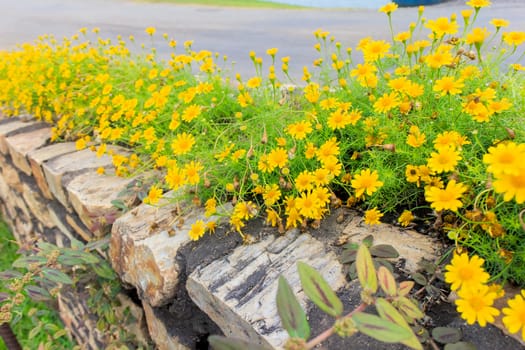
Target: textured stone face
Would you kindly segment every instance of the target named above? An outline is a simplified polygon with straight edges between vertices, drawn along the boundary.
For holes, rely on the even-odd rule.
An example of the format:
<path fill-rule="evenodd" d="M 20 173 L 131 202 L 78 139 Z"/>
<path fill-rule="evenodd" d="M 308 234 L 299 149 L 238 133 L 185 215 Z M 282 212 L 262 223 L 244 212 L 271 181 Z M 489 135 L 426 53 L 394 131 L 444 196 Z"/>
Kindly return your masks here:
<path fill-rule="evenodd" d="M 110 250 L 110 260 L 113 267 L 124 282 L 136 287 L 141 298 L 155 308 L 164 305 L 174 297 L 176 290 L 179 286 L 179 276 L 182 268 L 175 262 L 176 252 L 190 242 L 188 234 L 192 224 L 197 220 L 209 221 L 218 219 L 213 217 L 205 218 L 203 210 L 182 210 L 178 204 L 169 204 L 165 202 L 156 207 L 143 204 L 127 213 L 115 221 L 112 227 Z"/>
<path fill-rule="evenodd" d="M 104 155 L 101 157 L 97 157 L 95 153 L 88 149 L 84 149 L 84 150 L 63 155 L 44 163 L 43 167 L 47 184 L 50 191 L 59 202 L 67 208 L 71 209 L 64 187 L 66 185 L 75 177 L 85 172 L 90 169 L 96 169 L 99 167 L 108 167 L 112 165 L 112 160 L 108 155 Z"/>
<path fill-rule="evenodd" d="M 51 128 L 45 127 L 11 136 L 6 138 L 6 143 L 7 145 L 14 164 L 27 175 L 31 175 L 32 171 L 30 164 L 27 157 L 28 153 L 45 145 L 50 138 L 51 132 Z"/>
<path fill-rule="evenodd" d="M 9 150 L 6 141 L 6 137 L 11 133 L 28 126 L 29 124 L 16 119 L 5 119 L 1 120 L 0 127 L 0 152 L 4 154 L 8 154 Z"/>
<path fill-rule="evenodd" d="M 433 262 L 438 256 L 437 252 L 440 248 L 440 243 L 430 237 L 408 229 L 403 229 L 390 225 L 385 224 L 375 225 L 371 227 L 365 224 L 362 217 L 355 215 L 345 228 L 342 234 L 350 237 L 353 242 L 359 243 L 370 234 L 374 237 L 374 245 L 381 244 L 385 244 L 393 246 L 398 252 L 400 256 L 406 260 L 405 268 L 411 272 L 415 272 L 418 268 L 417 263 L 424 258 Z"/>
<path fill-rule="evenodd" d="M 167 326 L 156 313 L 154 309 L 147 303 L 143 302 L 144 313 L 146 318 L 147 323 L 150 336 L 155 343 L 158 350 L 190 350 L 191 348 L 186 346 L 182 344 L 175 338 L 170 335 L 170 333 L 166 327 Z"/>
<path fill-rule="evenodd" d="M 191 299 L 219 326 L 226 336 L 234 336 L 274 348 L 281 348 L 288 337 L 286 331 L 282 328 L 275 301 L 279 276 L 283 275 L 288 281 L 304 308 L 306 298 L 301 287 L 296 265 L 297 261 L 305 262 L 320 272 L 334 290 L 342 288 L 346 283 L 341 265 L 333 252 L 327 252 L 323 244 L 306 233 L 300 235 L 296 229 L 278 238 L 270 236 L 257 243 L 236 248 L 233 253 L 208 265 L 197 268 L 188 278 L 186 286 Z"/>
<path fill-rule="evenodd" d="M 125 189 L 128 184 L 132 183 L 135 179 L 112 176 L 100 175 L 93 171 L 80 175 L 75 178 L 66 186 L 66 190 L 71 203 L 81 220 L 95 236 L 100 237 L 108 233 L 111 226 L 118 216 L 120 216 L 120 210 L 113 206 L 112 201 L 117 199 L 120 192 Z"/>

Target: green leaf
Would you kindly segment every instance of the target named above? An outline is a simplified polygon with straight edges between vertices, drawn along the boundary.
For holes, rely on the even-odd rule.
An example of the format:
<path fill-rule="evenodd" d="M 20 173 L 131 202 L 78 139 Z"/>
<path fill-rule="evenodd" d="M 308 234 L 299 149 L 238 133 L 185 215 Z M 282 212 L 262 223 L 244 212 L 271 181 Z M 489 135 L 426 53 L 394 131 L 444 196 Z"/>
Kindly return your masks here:
<path fill-rule="evenodd" d="M 332 290 L 328 284 L 320 274 L 320 273 L 305 263 L 298 261 L 297 265 L 302 286 L 305 293 L 312 301 L 315 304 L 322 310 L 331 316 L 336 317 L 341 315 L 343 311 L 343 307 L 342 303 L 335 293 Z"/>
<path fill-rule="evenodd" d="M 377 245 L 370 247 L 370 254 L 375 257 L 386 258 L 395 258 L 399 257 L 399 253 L 397 251 L 393 246 L 384 244 L 379 244 L 381 245 Z"/>
<path fill-rule="evenodd" d="M 413 281 L 402 281 L 404 282 L 400 282 L 398 287 L 397 294 L 400 296 L 404 296 L 408 295 L 410 291 L 411 291 L 415 284 Z"/>
<path fill-rule="evenodd" d="M 247 342 L 247 341 L 235 338 L 228 338 L 220 336 L 213 335 L 213 336 L 208 337 L 208 341 L 211 346 L 213 350 L 248 350 L 246 349 L 255 350 L 268 350 L 268 348 L 263 346 Z"/>
<path fill-rule="evenodd" d="M 73 257 L 63 254 L 58 257 L 57 260 L 59 263 L 65 266 L 70 266 L 85 265 L 84 260 L 81 259 L 77 257 Z"/>
<path fill-rule="evenodd" d="M 84 248 L 87 251 L 92 251 L 98 249 L 102 249 L 102 250 L 107 248 L 109 244 L 110 240 L 109 236 L 98 240 L 92 241 L 86 244 Z"/>
<path fill-rule="evenodd" d="M 355 323 L 359 331 L 375 339 L 389 343 L 395 343 L 407 340 L 411 337 L 411 332 L 399 325 L 381 318 L 375 315 L 360 312 L 352 315 L 352 319 Z"/>
<path fill-rule="evenodd" d="M 386 295 L 393 297 L 397 294 L 397 285 L 395 279 L 393 275 L 386 267 L 382 266 L 380 266 L 378 270 L 377 275 L 380 287 L 384 291 Z"/>
<path fill-rule="evenodd" d="M 101 277 L 106 279 L 111 280 L 115 278 L 115 273 L 113 269 L 104 261 L 99 264 L 96 264 L 92 265 L 92 267 L 96 274 Z"/>
<path fill-rule="evenodd" d="M 36 264 L 40 266 L 46 264 L 48 259 L 43 256 L 32 255 L 30 256 L 24 256 L 19 258 L 15 261 L 12 264 L 13 267 L 18 268 L 28 268 L 30 264 L 31 265 Z"/>
<path fill-rule="evenodd" d="M 73 284 L 73 281 L 68 275 L 61 271 L 55 269 L 49 268 L 43 268 L 42 270 L 43 276 L 44 278 L 53 282 L 64 284 Z"/>
<path fill-rule="evenodd" d="M 402 315 L 385 299 L 381 298 L 377 298 L 375 306 L 380 316 L 384 319 L 394 323 L 406 329 L 411 333 L 411 337 L 409 339 L 401 341 L 401 343 L 413 349 L 419 350 L 423 349 L 421 344 L 411 328 Z"/>
<path fill-rule="evenodd" d="M 424 275 L 423 275 L 420 273 L 413 273 L 411 276 L 414 281 L 420 285 L 424 286 L 425 285 L 427 284 L 427 280 Z"/>
<path fill-rule="evenodd" d="M 80 250 L 66 250 L 63 255 L 72 258 L 76 258 L 81 260 L 86 264 L 94 264 L 100 261 L 99 257 L 93 253 L 87 252 Z"/>
<path fill-rule="evenodd" d="M 460 341 L 462 336 L 461 332 L 459 329 L 450 327 L 437 327 L 433 329 L 432 330 L 431 334 L 433 339 L 442 344 L 455 343 Z"/>
<path fill-rule="evenodd" d="M 377 291 L 378 286 L 376 273 L 373 261 L 369 251 L 366 245 L 362 244 L 359 248 L 357 254 L 356 263 L 356 267 L 358 278 L 363 289 L 365 289 L 373 293 Z"/>
<path fill-rule="evenodd" d="M 415 320 L 423 317 L 424 315 L 417 305 L 411 300 L 406 297 L 397 298 L 395 306 L 405 317 L 406 320 L 410 323 L 414 323 Z"/>
<path fill-rule="evenodd" d="M 360 245 L 366 245 L 367 248 L 370 248 L 372 246 L 374 238 L 373 235 L 368 235 L 362 240 L 362 244 Z"/>
<path fill-rule="evenodd" d="M 124 212 L 125 212 L 130 209 L 128 207 L 123 200 L 119 199 L 114 199 L 116 200 L 112 200 L 111 203 L 114 207 Z"/>
<path fill-rule="evenodd" d="M 48 291 L 43 288 L 33 285 L 28 285 L 24 288 L 28 294 L 30 298 L 36 301 L 46 301 L 51 299 L 51 296 Z"/>
<path fill-rule="evenodd" d="M 342 263 L 345 264 L 351 263 L 355 261 L 356 259 L 357 254 L 357 250 L 355 249 L 347 249 L 343 251 L 340 258 Z"/>
<path fill-rule="evenodd" d="M 5 280 L 7 280 L 15 278 L 19 278 L 23 276 L 22 273 L 19 272 L 15 270 L 6 270 L 0 272 L 0 279 Z"/>
<path fill-rule="evenodd" d="M 295 338 L 301 338 L 307 340 L 310 335 L 310 328 L 304 311 L 295 296 L 290 286 L 284 277 L 280 276 L 278 281 L 277 302 L 277 307 L 280 318 L 284 328 L 286 329 L 290 337 Z"/>

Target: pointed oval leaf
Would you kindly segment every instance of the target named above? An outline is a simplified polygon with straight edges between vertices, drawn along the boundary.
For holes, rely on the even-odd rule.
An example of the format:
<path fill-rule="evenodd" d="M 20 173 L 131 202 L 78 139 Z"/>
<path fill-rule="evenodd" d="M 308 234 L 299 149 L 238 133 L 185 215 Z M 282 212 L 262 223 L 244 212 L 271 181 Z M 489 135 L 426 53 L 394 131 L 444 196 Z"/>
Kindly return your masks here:
<path fill-rule="evenodd" d="M 347 249 L 343 251 L 340 258 L 342 263 L 345 264 L 354 262 L 356 258 L 357 254 L 357 250 L 353 249 Z"/>
<path fill-rule="evenodd" d="M 400 282 L 398 287 L 397 294 L 400 296 L 404 296 L 408 295 L 414 286 L 415 285 L 414 281 L 402 281 L 404 282 Z"/>
<path fill-rule="evenodd" d="M 377 278 L 375 269 L 373 261 L 369 251 L 366 245 L 362 244 L 359 248 L 357 255 L 356 262 L 356 267 L 358 278 L 362 287 L 367 290 L 373 293 L 377 292 Z"/>
<path fill-rule="evenodd" d="M 48 291 L 43 288 L 33 285 L 28 285 L 24 288 L 30 297 L 32 299 L 36 301 L 46 301 L 52 298 Z"/>
<path fill-rule="evenodd" d="M 367 236 L 362 240 L 362 244 L 366 245 L 368 249 L 369 248 L 372 246 L 374 238 L 373 235 L 369 235 Z"/>
<path fill-rule="evenodd" d="M 83 261 L 83 263 L 88 264 L 94 264 L 100 261 L 100 260 L 96 254 L 95 256 L 95 253 L 86 252 L 81 250 L 68 250 L 63 253 L 63 254 L 71 258 L 77 258 Z"/>
<path fill-rule="evenodd" d="M 53 282 L 64 284 L 73 284 L 73 281 L 68 275 L 61 271 L 55 269 L 49 268 L 44 268 L 42 269 L 43 277 Z"/>
<path fill-rule="evenodd" d="M 392 343 L 400 342 L 404 340 L 408 340 L 411 336 L 411 332 L 399 325 L 381 318 L 375 315 L 360 312 L 352 315 L 352 319 L 355 323 L 359 331 L 373 338 L 383 342 Z"/>
<path fill-rule="evenodd" d="M 424 317 L 424 315 L 417 305 L 411 300 L 406 297 L 398 297 L 396 304 L 397 309 L 405 316 L 406 320 L 410 323 L 414 323 L 415 320 Z"/>
<path fill-rule="evenodd" d="M 431 334 L 433 339 L 442 344 L 455 343 L 460 341 L 462 336 L 461 332 L 459 329 L 450 327 L 437 327 L 433 329 L 432 330 Z"/>
<path fill-rule="evenodd" d="M 397 251 L 393 246 L 384 244 L 381 244 L 370 247 L 370 254 L 375 257 L 386 258 L 395 258 L 399 257 L 399 253 Z"/>
<path fill-rule="evenodd" d="M 86 244 L 84 248 L 87 251 L 91 251 L 97 249 L 106 249 L 109 245 L 110 240 L 109 236 L 98 240 L 92 241 Z"/>
<path fill-rule="evenodd" d="M 40 266 L 46 264 L 48 259 L 43 256 L 33 255 L 30 256 L 22 256 L 12 263 L 12 266 L 16 268 L 28 268 L 30 264 L 31 265 L 36 264 Z"/>
<path fill-rule="evenodd" d="M 378 298 L 375 305 L 380 317 L 384 319 L 394 323 L 406 329 L 411 333 L 411 337 L 409 339 L 401 341 L 401 343 L 413 349 L 418 350 L 422 350 L 423 348 L 417 337 L 414 333 L 410 326 L 403 317 L 387 300 L 382 298 Z"/>
<path fill-rule="evenodd" d="M 475 350 L 477 349 L 475 345 L 469 342 L 466 342 L 462 341 L 464 342 L 459 342 L 445 345 L 444 350 Z"/>
<path fill-rule="evenodd" d="M 13 270 L 6 270 L 0 272 L 0 279 L 5 280 L 16 278 L 19 278 L 23 276 L 19 271 Z"/>
<path fill-rule="evenodd" d="M 423 275 L 420 273 L 413 273 L 411 276 L 414 281 L 420 285 L 424 286 L 425 285 L 427 284 L 427 280 L 424 275 Z"/>
<path fill-rule="evenodd" d="M 269 350 L 265 347 L 260 345 L 250 343 L 244 340 L 239 339 L 235 338 L 228 338 L 220 336 L 213 335 L 213 336 L 208 337 L 208 341 L 211 346 L 213 350 L 244 350 L 248 349 L 259 350 Z"/>
<path fill-rule="evenodd" d="M 343 311 L 343 304 L 324 279 L 317 271 L 305 263 L 298 261 L 297 265 L 302 287 L 305 293 L 312 301 L 315 304 L 322 310 L 331 316 L 336 317 L 341 315 Z"/>
<path fill-rule="evenodd" d="M 384 266 L 380 266 L 377 273 L 379 284 L 381 288 L 384 292 L 387 295 L 392 297 L 396 295 L 397 293 L 397 285 L 394 277 L 392 273 Z"/>
<path fill-rule="evenodd" d="M 291 338 L 301 338 L 307 340 L 310 335 L 310 328 L 304 311 L 295 296 L 290 286 L 284 277 L 280 276 L 278 281 L 277 302 L 277 309 L 283 325 Z"/>

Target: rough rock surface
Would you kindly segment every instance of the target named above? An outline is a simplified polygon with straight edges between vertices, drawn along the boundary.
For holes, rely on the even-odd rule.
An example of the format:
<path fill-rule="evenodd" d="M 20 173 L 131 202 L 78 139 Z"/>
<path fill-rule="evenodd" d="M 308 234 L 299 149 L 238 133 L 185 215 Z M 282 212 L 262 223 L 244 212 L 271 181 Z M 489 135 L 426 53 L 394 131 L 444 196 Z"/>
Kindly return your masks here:
<path fill-rule="evenodd" d="M 189 294 L 193 301 L 214 320 L 226 336 L 234 336 L 264 345 L 278 348 L 282 347 L 287 338 L 287 333 L 282 329 L 275 302 L 278 278 L 282 274 L 288 281 L 301 302 L 305 305 L 305 297 L 301 290 L 296 265 L 297 261 L 302 261 L 313 267 L 322 274 L 333 289 L 337 290 L 347 283 L 342 268 L 333 252 L 327 252 L 324 245 L 307 233 L 299 234 L 298 230 L 293 230 L 280 237 L 268 236 L 257 243 L 236 248 L 232 253 L 205 266 L 199 267 L 189 276 L 186 286 Z"/>

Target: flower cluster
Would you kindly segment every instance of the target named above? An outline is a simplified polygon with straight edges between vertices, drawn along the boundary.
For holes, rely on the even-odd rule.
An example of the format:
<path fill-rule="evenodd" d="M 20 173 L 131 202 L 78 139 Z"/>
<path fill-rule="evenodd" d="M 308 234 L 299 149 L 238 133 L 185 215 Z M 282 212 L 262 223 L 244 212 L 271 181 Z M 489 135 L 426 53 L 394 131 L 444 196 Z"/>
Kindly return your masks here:
<path fill-rule="evenodd" d="M 500 311 L 494 305 L 495 300 L 504 296 L 505 292 L 499 284 L 488 284 L 490 276 L 483 268 L 484 260 L 475 255 L 469 258 L 468 254 L 464 253 L 458 254 L 456 252 L 450 264 L 446 266 L 445 281 L 451 284 L 452 291 L 457 291 L 458 299 L 455 301 L 458 311 L 468 324 L 474 324 L 476 321 L 480 326 L 485 327 L 489 323 L 493 323 L 496 317 L 500 315 Z M 522 338 L 525 339 L 525 301 L 523 297 L 525 296 L 525 290 L 521 290 L 521 294 L 516 295 L 512 298 L 508 299 L 507 306 L 502 309 L 503 315 L 502 321 L 504 325 L 510 333 L 517 333 L 520 329 L 522 332 Z"/>
<path fill-rule="evenodd" d="M 473 247 L 494 267 L 510 264 L 504 273 L 520 283 L 525 283 L 525 268 L 515 256 L 525 255 L 525 248 L 518 243 L 525 237 L 518 218 L 525 202 L 525 166 L 519 162 L 524 158 L 525 129 L 520 120 L 525 105 L 521 91 L 525 69 L 515 55 L 525 41 L 525 33 L 505 31 L 508 21 L 495 18 L 490 22 L 494 29 L 474 26 L 478 12 L 491 2 L 470 0 L 469 9 L 462 12 L 463 24 L 455 16 L 425 19 L 423 6 L 417 10 L 417 19 L 405 30 L 395 34 L 391 25 L 397 6 L 393 2 L 379 9 L 388 17 L 392 40 L 362 39 L 355 48 L 345 47 L 326 30 L 315 30 L 315 49 L 320 56 L 302 70 L 301 82 L 288 74 L 294 58 L 280 57 L 278 47 L 247 54 L 254 67 L 254 75 L 243 77 L 233 71 L 227 57 L 206 50 L 194 51 L 191 40 L 180 44 L 167 34 L 159 35 L 154 27 L 146 28 L 144 35 L 152 47 L 138 44 L 134 37 L 104 38 L 97 27 L 90 32 L 84 28 L 70 38 L 59 41 L 51 35 L 41 35 L 35 43 L 21 45 L 18 50 L 0 53 L 0 105 L 7 116 L 27 113 L 53 125 L 52 141 L 75 141 L 77 149 L 91 148 L 98 155 L 112 157 L 114 169 L 98 169 L 97 173 L 124 176 L 147 175 L 149 187 L 141 196 L 146 204 L 155 205 L 170 191 L 170 198 L 184 198 L 204 207 L 208 218 L 223 217 L 242 235 L 247 221 L 258 216 L 280 231 L 317 225 L 336 206 L 358 207 L 364 214 L 364 223 L 374 225 L 394 213 L 400 226 L 407 227 L 415 220 L 442 222 L 432 227 L 447 231 L 456 244 Z M 192 225 L 189 238 L 196 240 L 215 230 L 216 222 L 203 220 Z M 161 58 L 156 47 L 164 42 L 171 51 L 168 58 Z"/>

